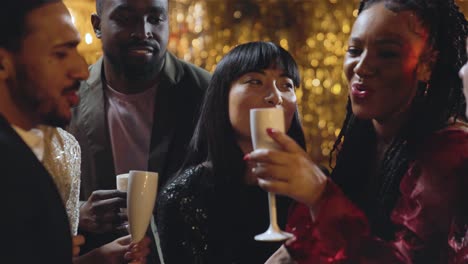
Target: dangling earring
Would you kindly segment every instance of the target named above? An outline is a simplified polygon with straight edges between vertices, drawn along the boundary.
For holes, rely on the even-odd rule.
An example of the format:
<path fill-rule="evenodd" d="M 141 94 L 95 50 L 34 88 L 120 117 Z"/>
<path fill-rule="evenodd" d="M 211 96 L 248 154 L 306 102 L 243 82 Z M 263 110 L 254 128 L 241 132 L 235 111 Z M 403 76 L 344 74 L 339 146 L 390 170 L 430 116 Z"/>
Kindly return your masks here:
<path fill-rule="evenodd" d="M 430 87 L 429 82 L 426 82 L 425 85 L 423 96 L 423 97 L 427 97 L 428 92 Z"/>

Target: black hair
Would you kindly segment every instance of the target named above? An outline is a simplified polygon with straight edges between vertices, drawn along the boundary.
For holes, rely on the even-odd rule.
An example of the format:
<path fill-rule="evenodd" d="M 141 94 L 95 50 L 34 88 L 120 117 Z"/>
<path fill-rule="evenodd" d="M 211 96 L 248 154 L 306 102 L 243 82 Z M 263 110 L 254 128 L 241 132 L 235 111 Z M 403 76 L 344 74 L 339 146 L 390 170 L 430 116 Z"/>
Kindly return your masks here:
<path fill-rule="evenodd" d="M 245 163 L 242 159 L 243 153 L 237 144 L 235 135 L 229 117 L 229 103 L 228 105 L 230 87 L 234 81 L 245 73 L 269 68 L 273 66 L 284 71 L 286 75 L 292 79 L 296 88 L 300 85 L 300 77 L 298 67 L 291 55 L 281 47 L 271 42 L 250 42 L 236 47 L 226 54 L 216 67 L 209 85 L 205 94 L 199 118 L 190 144 L 188 156 L 182 170 L 192 165 L 208 162 L 212 165 L 212 175 L 217 175 L 215 181 L 227 184 L 241 184 L 242 180 L 240 176 L 245 174 Z M 287 133 L 305 149 L 305 141 L 298 114 L 296 109 L 291 126 Z"/>
<path fill-rule="evenodd" d="M 96 14 L 99 16 L 101 16 L 103 9 L 103 4 L 104 0 L 95 0 L 96 2 Z M 168 4 L 169 4 L 169 0 L 168 0 Z"/>
<path fill-rule="evenodd" d="M 365 210 L 375 233 L 385 239 L 391 239 L 394 231 L 390 221 L 390 215 L 400 194 L 399 187 L 401 179 L 408 169 L 409 164 L 414 158 L 415 150 L 425 137 L 437 130 L 447 126 L 451 122 L 455 122 L 462 110 L 465 102 L 462 92 L 462 84 L 457 74 L 466 59 L 465 40 L 467 36 L 467 21 L 453 0 L 362 0 L 358 9 L 360 13 L 376 3 L 384 2 L 386 7 L 394 12 L 411 11 L 417 16 L 422 26 L 428 30 L 428 42 L 426 46 L 436 52 L 437 56 L 434 62 L 431 76 L 428 83 L 419 83 L 418 92 L 410 110 L 410 119 L 397 134 L 384 154 L 383 158 L 377 168 L 372 168 L 369 162 L 375 159 L 377 138 L 370 120 L 361 120 L 353 115 L 349 98 L 346 117 L 340 133 L 335 143 L 330 157 L 331 162 L 337 151 L 336 165 L 331 177 L 343 189 L 344 193 Z M 427 94 L 424 94 L 424 87 L 428 87 Z"/>
<path fill-rule="evenodd" d="M 4 0 L 0 9 L 0 47 L 4 48 L 11 51 L 18 51 L 21 47 L 21 41 L 28 32 L 26 20 L 27 15 L 32 11 L 48 3 L 61 2 L 58 0 Z"/>
<path fill-rule="evenodd" d="M 103 1 L 105 0 L 96 0 L 96 12 L 99 17 L 102 13 L 102 11 Z"/>

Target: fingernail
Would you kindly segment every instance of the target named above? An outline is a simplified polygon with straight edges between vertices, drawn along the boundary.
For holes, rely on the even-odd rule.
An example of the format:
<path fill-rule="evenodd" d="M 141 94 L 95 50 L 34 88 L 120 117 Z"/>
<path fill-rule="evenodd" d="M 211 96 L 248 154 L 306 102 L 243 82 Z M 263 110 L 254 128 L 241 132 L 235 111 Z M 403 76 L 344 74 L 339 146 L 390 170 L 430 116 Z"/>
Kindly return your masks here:
<path fill-rule="evenodd" d="M 250 159 L 250 155 L 249 154 L 245 154 L 243 158 L 244 161 L 249 161 Z"/>
<path fill-rule="evenodd" d="M 257 178 L 257 184 L 262 187 L 262 186 L 266 184 L 266 181 L 265 180 L 261 178 Z"/>
<path fill-rule="evenodd" d="M 266 130 L 269 135 L 273 134 L 277 131 L 275 129 L 271 128 L 267 128 L 267 130 Z"/>

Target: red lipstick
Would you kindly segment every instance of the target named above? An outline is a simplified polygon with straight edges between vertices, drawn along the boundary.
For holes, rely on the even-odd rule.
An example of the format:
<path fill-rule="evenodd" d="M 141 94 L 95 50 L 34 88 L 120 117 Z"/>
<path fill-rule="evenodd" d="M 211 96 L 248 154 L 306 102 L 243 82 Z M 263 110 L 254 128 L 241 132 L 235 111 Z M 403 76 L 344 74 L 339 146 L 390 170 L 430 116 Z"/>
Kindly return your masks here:
<path fill-rule="evenodd" d="M 369 97 L 372 93 L 372 90 L 371 90 L 367 87 L 364 85 L 360 83 L 353 83 L 351 86 L 351 95 L 356 98 L 361 99 L 365 99 Z"/>

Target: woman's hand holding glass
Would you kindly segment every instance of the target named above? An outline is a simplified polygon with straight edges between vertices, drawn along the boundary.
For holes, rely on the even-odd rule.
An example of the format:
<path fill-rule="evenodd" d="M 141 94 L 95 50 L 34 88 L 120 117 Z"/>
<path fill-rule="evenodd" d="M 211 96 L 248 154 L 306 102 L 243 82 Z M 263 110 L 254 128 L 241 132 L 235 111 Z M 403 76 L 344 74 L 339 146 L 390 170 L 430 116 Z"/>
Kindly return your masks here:
<path fill-rule="evenodd" d="M 147 237 L 144 237 L 139 243 L 133 243 L 130 235 L 122 237 L 91 251 L 84 255 L 74 258 L 73 263 L 76 264 L 96 263 L 109 264 L 126 263 L 137 264 L 142 264 L 146 263 L 146 258 L 150 252 L 150 244 L 151 240 Z M 74 250 L 77 245 L 82 245 L 82 236 L 74 237 Z"/>
<path fill-rule="evenodd" d="M 261 149 L 253 151 L 245 156 L 246 160 L 261 164 L 252 170 L 253 175 L 257 177 L 259 186 L 268 191 L 287 196 L 312 208 L 317 204 L 325 188 L 327 181 L 327 177 L 313 161 L 311 161 L 307 153 L 292 139 L 284 133 L 273 129 L 268 129 L 267 132 L 272 139 L 281 146 L 282 150 L 273 150 Z"/>

